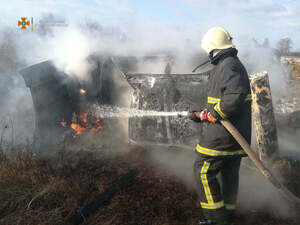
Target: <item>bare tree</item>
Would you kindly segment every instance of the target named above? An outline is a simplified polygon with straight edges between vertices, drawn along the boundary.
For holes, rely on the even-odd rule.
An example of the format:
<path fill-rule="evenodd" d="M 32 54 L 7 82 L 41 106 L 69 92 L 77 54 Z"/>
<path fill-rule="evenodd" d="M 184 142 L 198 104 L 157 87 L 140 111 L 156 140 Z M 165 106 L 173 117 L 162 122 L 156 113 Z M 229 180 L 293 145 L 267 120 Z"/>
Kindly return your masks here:
<path fill-rule="evenodd" d="M 291 38 L 287 38 L 289 37 L 281 39 L 280 40 L 277 45 L 278 50 L 281 55 L 284 55 L 289 54 L 292 48 L 292 46 L 293 42 L 292 42 Z"/>

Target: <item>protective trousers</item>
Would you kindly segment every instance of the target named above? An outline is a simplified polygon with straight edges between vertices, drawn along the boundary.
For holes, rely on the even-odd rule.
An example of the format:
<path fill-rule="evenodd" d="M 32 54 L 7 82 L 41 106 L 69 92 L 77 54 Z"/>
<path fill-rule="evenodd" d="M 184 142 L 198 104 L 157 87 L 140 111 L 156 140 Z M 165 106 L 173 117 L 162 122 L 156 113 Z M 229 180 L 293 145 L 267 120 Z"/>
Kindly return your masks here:
<path fill-rule="evenodd" d="M 194 172 L 200 204 L 205 218 L 214 221 L 220 221 L 228 219 L 228 215 L 232 215 L 235 209 L 236 202 L 237 198 L 239 179 L 239 171 L 241 160 L 241 156 L 207 157 L 197 154 L 197 156 L 194 165 Z M 216 178 L 218 174 L 220 177 Z M 221 183 L 218 183 L 220 179 Z"/>

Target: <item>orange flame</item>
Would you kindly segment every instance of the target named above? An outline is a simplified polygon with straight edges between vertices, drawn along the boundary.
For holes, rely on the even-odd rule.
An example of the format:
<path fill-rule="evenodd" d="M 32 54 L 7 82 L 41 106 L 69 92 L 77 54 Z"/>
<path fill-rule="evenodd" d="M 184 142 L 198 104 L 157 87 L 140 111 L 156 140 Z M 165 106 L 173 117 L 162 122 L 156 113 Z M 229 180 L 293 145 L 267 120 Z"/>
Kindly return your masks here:
<path fill-rule="evenodd" d="M 94 121 L 91 121 L 89 124 L 87 117 L 87 113 L 81 113 L 83 114 L 78 114 L 77 117 L 78 123 L 71 123 L 70 126 L 72 129 L 76 131 L 76 135 L 79 135 L 86 131 L 86 132 L 95 133 L 99 132 L 102 127 L 100 121 L 101 120 L 97 118 L 96 117 Z M 62 121 L 61 124 L 64 127 L 68 126 L 66 125 L 68 124 L 64 121 Z"/>
<path fill-rule="evenodd" d="M 82 127 L 80 125 L 73 123 L 71 123 L 70 127 L 74 130 L 76 131 L 76 135 L 80 135 L 81 133 L 87 129 L 88 128 Z"/>

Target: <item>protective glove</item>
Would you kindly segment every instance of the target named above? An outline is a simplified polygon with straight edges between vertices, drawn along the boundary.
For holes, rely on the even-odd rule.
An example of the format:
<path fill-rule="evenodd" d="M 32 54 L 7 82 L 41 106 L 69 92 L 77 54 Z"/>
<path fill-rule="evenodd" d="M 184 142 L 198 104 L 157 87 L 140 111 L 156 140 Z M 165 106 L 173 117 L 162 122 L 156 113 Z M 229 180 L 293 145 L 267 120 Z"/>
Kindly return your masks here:
<path fill-rule="evenodd" d="M 190 111 L 188 116 L 189 118 L 190 119 L 196 122 L 201 122 L 200 116 L 200 112 L 198 112 L 194 110 L 192 111 Z"/>
<path fill-rule="evenodd" d="M 216 123 L 218 119 L 213 116 L 209 111 L 210 110 L 206 109 L 202 111 L 201 111 L 199 115 L 201 121 L 204 122 L 202 121 L 207 121 L 212 123 Z"/>

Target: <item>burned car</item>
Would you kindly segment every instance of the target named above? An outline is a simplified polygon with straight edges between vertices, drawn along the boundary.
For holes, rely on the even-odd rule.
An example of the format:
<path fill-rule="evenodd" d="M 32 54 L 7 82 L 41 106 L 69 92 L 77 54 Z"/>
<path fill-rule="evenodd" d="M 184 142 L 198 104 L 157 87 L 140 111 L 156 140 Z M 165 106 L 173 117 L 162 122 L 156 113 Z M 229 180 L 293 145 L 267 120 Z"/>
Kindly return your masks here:
<path fill-rule="evenodd" d="M 82 81 L 57 69 L 52 61 L 42 62 L 26 68 L 20 71 L 28 88 L 30 88 L 35 110 L 35 130 L 33 147 L 34 151 L 47 154 L 55 151 L 64 140 L 67 128 L 76 126 L 83 130 L 87 129 L 87 125 L 80 126 L 80 122 L 87 123 L 87 113 L 84 112 L 90 104 L 106 105 L 126 107 L 120 99 L 121 96 L 131 100 L 130 105 L 131 109 L 174 112 L 179 111 L 199 110 L 204 108 L 206 103 L 206 85 L 209 73 L 191 74 L 158 74 L 134 73 L 139 59 L 132 57 L 118 57 L 115 62 L 111 57 L 93 57 L 96 67 L 89 75 L 89 79 Z M 141 145 L 189 148 L 195 144 L 201 132 L 201 128 L 191 121 L 175 116 L 170 117 L 150 116 L 144 117 L 133 117 L 128 119 L 128 130 L 130 142 Z M 74 126 L 74 114 L 78 120 Z M 171 64 L 167 63 L 169 73 Z"/>

